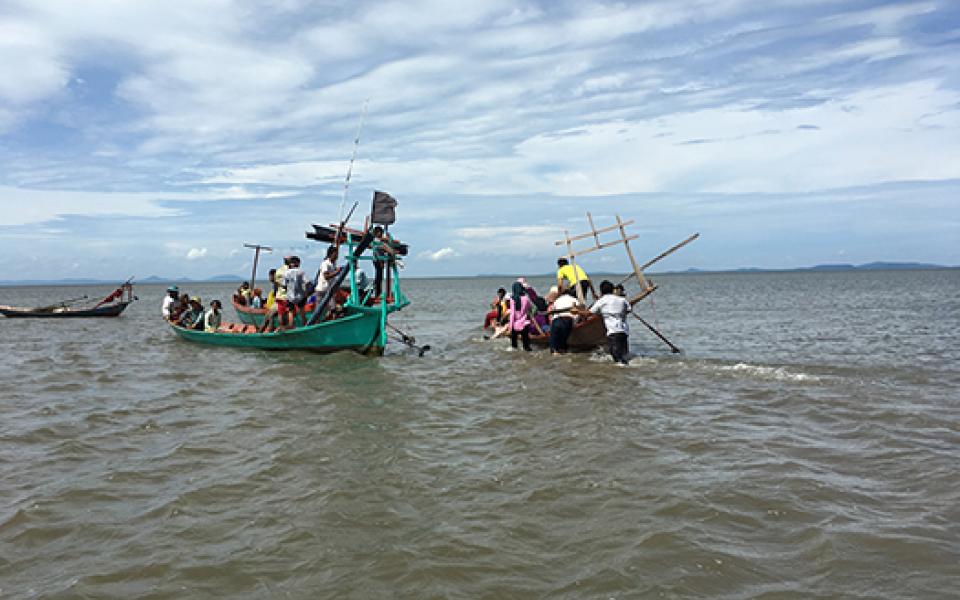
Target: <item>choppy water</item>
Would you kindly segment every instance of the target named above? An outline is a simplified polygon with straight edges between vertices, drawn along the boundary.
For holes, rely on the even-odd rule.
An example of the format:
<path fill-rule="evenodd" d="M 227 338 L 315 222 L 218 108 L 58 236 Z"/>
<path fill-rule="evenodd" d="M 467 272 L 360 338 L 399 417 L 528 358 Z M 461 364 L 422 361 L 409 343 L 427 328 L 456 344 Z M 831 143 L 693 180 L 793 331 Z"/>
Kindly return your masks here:
<path fill-rule="evenodd" d="M 158 318 L 162 287 L 139 286 L 140 301 L 119 320 L 48 321 L 0 320 L 0 409 L 0 598 L 956 598 L 960 576 L 960 271 L 663 276 L 654 311 L 643 308 L 687 354 L 673 357 L 638 325 L 632 331 L 632 367 L 620 370 L 600 356 L 509 353 L 478 335 L 481 314 L 498 280 L 419 280 L 406 285 L 415 305 L 395 321 L 435 348 L 422 359 L 396 345 L 380 360 L 349 354 L 272 353 L 199 347 L 177 339 Z M 0 303 L 30 305 L 87 292 L 86 288 L 0 288 Z M 230 286 L 198 286 L 191 292 L 227 298 Z"/>

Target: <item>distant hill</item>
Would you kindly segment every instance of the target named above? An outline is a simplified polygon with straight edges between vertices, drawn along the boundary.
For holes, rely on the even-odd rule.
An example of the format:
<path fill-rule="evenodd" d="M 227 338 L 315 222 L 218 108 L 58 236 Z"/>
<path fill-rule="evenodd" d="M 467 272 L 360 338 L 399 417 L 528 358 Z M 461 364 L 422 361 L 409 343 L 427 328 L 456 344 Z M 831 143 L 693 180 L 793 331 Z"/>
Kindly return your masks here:
<path fill-rule="evenodd" d="M 877 270 L 926 270 L 958 268 L 949 266 L 927 263 L 905 262 L 872 262 L 864 264 L 856 265 L 847 263 L 833 264 L 822 264 L 809 267 L 785 268 L 781 269 L 749 267 L 727 270 L 715 271 L 718 272 L 797 272 L 802 271 L 831 272 Z M 708 272 L 697 269 L 691 269 L 686 272 Z"/>

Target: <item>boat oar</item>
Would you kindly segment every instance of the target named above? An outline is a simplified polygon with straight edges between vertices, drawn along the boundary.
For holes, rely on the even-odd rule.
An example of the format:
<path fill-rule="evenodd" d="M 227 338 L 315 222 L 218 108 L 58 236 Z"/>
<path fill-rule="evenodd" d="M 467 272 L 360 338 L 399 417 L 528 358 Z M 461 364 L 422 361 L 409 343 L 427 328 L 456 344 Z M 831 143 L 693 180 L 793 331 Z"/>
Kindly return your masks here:
<path fill-rule="evenodd" d="M 391 324 L 387 323 L 386 325 L 400 336 L 397 340 L 418 351 L 418 356 L 420 357 L 424 356 L 425 352 L 429 351 L 431 347 L 429 344 L 417 347 L 415 338 L 406 334 Z"/>
<path fill-rule="evenodd" d="M 662 341 L 671 348 L 673 353 L 680 353 L 683 351 L 671 342 L 661 333 L 636 313 L 631 311 L 631 314 L 636 318 L 653 333 Z"/>

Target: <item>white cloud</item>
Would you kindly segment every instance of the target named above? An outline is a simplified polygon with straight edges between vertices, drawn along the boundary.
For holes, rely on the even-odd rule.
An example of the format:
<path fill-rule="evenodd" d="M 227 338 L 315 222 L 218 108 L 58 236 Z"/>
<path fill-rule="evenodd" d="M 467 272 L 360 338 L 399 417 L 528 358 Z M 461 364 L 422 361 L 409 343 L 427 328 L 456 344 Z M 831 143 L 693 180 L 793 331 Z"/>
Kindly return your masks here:
<path fill-rule="evenodd" d="M 425 251 L 420 253 L 418 257 L 437 262 L 454 257 L 459 256 L 459 254 L 451 247 L 445 247 L 435 251 Z"/>
<path fill-rule="evenodd" d="M 186 255 L 187 260 L 197 260 L 206 257 L 208 252 L 207 248 L 191 248 Z"/>

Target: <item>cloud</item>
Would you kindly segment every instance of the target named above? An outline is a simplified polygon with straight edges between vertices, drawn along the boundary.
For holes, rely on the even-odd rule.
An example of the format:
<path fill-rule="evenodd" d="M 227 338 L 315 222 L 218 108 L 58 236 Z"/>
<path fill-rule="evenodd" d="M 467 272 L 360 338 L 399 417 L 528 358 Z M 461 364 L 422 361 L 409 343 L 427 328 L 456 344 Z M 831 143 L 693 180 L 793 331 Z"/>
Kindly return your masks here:
<path fill-rule="evenodd" d="M 197 260 L 206 257 L 208 252 L 207 248 L 191 248 L 186 255 L 187 260 Z"/>
<path fill-rule="evenodd" d="M 437 262 L 442 261 L 460 255 L 452 247 L 445 247 L 435 251 L 425 251 L 420 253 L 418 257 Z"/>

